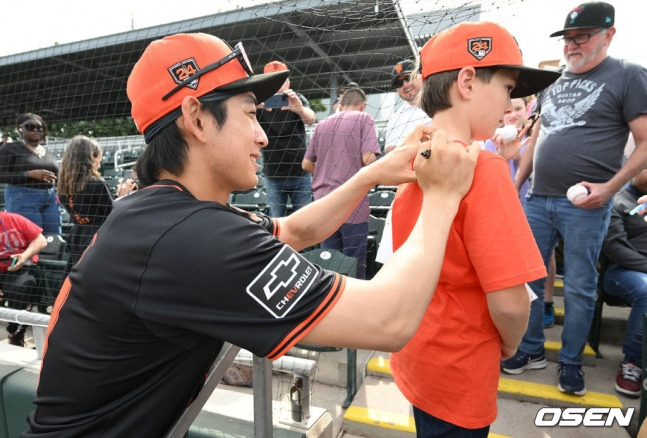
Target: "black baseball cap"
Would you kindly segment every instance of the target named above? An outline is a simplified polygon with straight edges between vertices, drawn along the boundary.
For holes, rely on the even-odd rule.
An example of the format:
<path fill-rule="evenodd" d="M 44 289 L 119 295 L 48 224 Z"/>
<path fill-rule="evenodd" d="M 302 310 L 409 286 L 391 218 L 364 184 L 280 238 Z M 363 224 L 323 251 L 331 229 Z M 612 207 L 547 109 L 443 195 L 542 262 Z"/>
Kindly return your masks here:
<path fill-rule="evenodd" d="M 614 26 L 614 19 L 615 11 L 613 6 L 604 2 L 590 2 L 581 4 L 570 11 L 565 19 L 564 29 L 558 31 L 551 34 L 550 37 L 562 36 L 566 31 L 571 30 L 589 28 L 609 28 Z"/>
<path fill-rule="evenodd" d="M 410 60 L 404 60 L 397 63 L 394 67 L 392 71 L 392 75 L 391 90 L 397 89 L 403 85 L 403 79 L 399 76 L 413 72 L 415 68 L 415 63 Z"/>

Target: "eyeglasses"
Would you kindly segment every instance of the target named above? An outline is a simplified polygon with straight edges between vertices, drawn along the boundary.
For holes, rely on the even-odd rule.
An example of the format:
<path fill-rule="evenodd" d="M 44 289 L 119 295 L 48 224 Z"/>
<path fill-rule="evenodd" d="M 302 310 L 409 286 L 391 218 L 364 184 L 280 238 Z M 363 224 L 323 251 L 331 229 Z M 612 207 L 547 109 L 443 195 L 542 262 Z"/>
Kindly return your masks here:
<path fill-rule="evenodd" d="M 566 47 L 572 42 L 579 46 L 588 42 L 593 35 L 597 34 L 606 30 L 605 28 L 589 33 L 585 33 L 576 35 L 572 37 L 563 37 L 557 40 L 561 43 Z"/>
<path fill-rule="evenodd" d="M 203 75 L 222 66 L 223 65 L 235 59 L 237 59 L 248 75 L 251 76 L 254 74 L 251 64 L 243 47 L 242 42 L 238 42 L 232 52 L 216 62 L 208 65 L 204 68 L 199 70 L 195 73 L 184 80 L 180 83 L 172 90 L 164 96 L 163 95 L 162 100 L 166 100 L 174 94 Z"/>
<path fill-rule="evenodd" d="M 43 126 L 39 124 L 26 123 L 22 125 L 22 128 L 28 131 L 33 132 L 33 131 L 44 132 L 44 128 Z"/>

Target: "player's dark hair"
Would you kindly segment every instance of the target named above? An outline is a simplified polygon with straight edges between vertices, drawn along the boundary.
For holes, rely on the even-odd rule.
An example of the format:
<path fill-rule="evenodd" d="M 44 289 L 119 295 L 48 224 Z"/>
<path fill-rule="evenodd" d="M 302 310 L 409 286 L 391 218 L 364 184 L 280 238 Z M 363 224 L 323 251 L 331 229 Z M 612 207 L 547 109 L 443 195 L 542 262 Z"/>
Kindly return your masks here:
<path fill-rule="evenodd" d="M 420 102 L 420 107 L 429 117 L 433 117 L 438 111 L 444 110 L 452 107 L 450 99 L 449 91 L 453 83 L 457 81 L 460 70 L 451 70 L 453 71 L 442 72 L 430 75 L 424 80 L 421 93 Z M 475 68 L 476 77 L 485 83 L 489 83 L 496 72 L 500 68 L 496 67 L 488 68 Z"/>
<path fill-rule="evenodd" d="M 187 163 L 188 157 L 187 153 L 188 145 L 176 122 L 162 129 L 146 146 L 137 161 L 135 168 L 138 178 L 142 186 L 147 186 L 157 181 L 162 170 L 165 170 L 176 176 L 181 175 Z M 214 118 L 217 128 L 221 128 L 227 119 L 226 103 L 227 99 L 213 101 L 201 102 L 202 108 L 210 113 Z"/>

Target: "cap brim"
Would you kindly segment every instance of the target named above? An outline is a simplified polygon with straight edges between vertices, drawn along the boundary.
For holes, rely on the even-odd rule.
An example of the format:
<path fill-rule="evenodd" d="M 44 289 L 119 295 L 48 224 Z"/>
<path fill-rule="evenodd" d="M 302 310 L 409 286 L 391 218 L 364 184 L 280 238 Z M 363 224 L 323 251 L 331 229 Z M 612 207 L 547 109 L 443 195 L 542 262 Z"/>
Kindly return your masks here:
<path fill-rule="evenodd" d="M 585 26 L 571 27 L 560 30 L 550 34 L 550 37 L 562 36 L 564 34 L 568 31 L 570 30 L 587 29 L 600 28 L 604 28 L 608 26 L 601 26 L 597 25 L 599 26 Z"/>
<path fill-rule="evenodd" d="M 250 91 L 254 93 L 257 100 L 257 102 L 263 102 L 276 93 L 282 86 L 289 75 L 289 71 L 285 70 L 276 72 L 257 74 L 250 77 L 244 78 L 226 85 L 217 88 L 218 90 L 227 91 L 233 90 Z"/>
<path fill-rule="evenodd" d="M 511 93 L 511 98 L 519 98 L 529 96 L 538 93 L 553 83 L 561 76 L 561 72 L 550 70 L 526 67 L 501 65 L 496 67 L 507 68 L 517 70 L 520 72 L 515 89 Z"/>

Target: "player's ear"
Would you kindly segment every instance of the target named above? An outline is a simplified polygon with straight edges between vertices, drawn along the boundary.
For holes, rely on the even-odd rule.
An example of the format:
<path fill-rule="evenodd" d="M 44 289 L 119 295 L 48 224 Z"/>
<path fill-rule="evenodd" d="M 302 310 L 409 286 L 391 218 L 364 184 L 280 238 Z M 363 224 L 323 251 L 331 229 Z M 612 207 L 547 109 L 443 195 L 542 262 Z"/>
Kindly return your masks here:
<path fill-rule="evenodd" d="M 202 142 L 205 141 L 204 133 L 206 112 L 202 110 L 202 104 L 193 96 L 186 96 L 182 101 L 181 109 L 182 113 L 178 120 L 179 128 L 183 134 L 192 136 Z"/>

